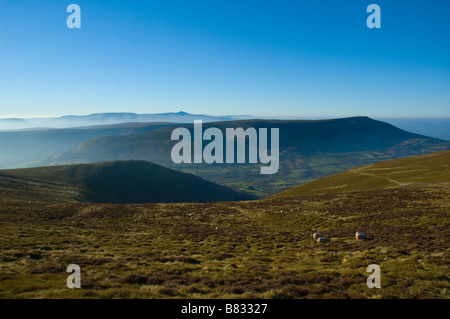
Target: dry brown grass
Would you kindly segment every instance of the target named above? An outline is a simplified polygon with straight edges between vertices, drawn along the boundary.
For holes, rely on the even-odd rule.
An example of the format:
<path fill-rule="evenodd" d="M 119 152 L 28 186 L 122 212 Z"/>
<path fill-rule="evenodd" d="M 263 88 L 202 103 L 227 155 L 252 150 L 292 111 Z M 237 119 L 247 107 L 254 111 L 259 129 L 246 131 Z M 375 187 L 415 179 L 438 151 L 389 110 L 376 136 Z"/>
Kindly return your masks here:
<path fill-rule="evenodd" d="M 243 202 L 198 204 L 149 204 L 127 205 L 67 203 L 49 199 L 38 204 L 18 198 L 1 197 L 0 218 L 0 298 L 286 298 L 448 298 L 450 253 L 448 243 L 449 231 L 450 185 L 442 184 L 428 187 L 408 187 L 386 190 Z M 382 288 L 373 290 L 366 288 L 366 267 L 372 263 L 380 264 L 382 272 Z M 66 267 L 72 263 L 80 265 L 82 272 L 82 289 L 73 290 L 66 287 Z M 332 240 L 320 246 L 312 240 L 311 233 L 319 231 Z M 367 241 L 355 241 L 354 231 L 362 231 L 371 238 Z M 222 227 L 224 231 L 216 231 L 216 226 Z"/>

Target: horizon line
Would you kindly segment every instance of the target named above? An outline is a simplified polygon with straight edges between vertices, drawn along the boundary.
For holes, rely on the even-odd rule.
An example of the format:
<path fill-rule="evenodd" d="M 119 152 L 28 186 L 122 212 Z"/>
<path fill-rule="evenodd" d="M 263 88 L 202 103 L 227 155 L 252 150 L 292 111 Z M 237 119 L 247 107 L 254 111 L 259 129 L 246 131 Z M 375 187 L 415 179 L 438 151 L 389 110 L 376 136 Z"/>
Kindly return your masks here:
<path fill-rule="evenodd" d="M 448 117 L 436 116 L 398 116 L 378 115 L 374 116 L 370 115 L 360 115 L 362 114 L 354 115 L 295 115 L 289 116 L 261 115 L 239 114 L 228 114 L 216 115 L 200 113 L 191 113 L 184 111 L 172 111 L 156 113 L 139 113 L 122 111 L 124 112 L 98 112 L 87 114 L 76 114 L 54 115 L 47 115 L 41 116 L 37 115 L 23 116 L 6 116 L 0 115 L 0 120 L 11 120 L 15 119 L 20 120 L 47 119 L 56 119 L 69 116 L 80 117 L 108 114 L 114 114 L 147 115 L 180 114 L 205 116 L 218 117 L 238 117 L 247 116 L 256 119 L 327 119 L 361 117 L 367 117 L 375 119 L 424 119 L 435 120 L 442 119 L 440 120 L 450 119 L 450 114 Z"/>

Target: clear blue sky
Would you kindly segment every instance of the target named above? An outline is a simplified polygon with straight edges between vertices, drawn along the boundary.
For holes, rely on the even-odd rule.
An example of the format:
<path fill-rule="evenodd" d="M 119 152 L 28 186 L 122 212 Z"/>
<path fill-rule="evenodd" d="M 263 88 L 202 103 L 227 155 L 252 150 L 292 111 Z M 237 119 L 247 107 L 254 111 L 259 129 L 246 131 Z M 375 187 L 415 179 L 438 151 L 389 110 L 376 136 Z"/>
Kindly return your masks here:
<path fill-rule="evenodd" d="M 0 117 L 55 116 L 69 114 L 87 114 L 99 112 L 125 112 L 148 113 L 179 111 L 217 115 L 228 114 L 248 114 L 256 116 L 335 117 L 362 115 L 377 117 L 450 117 L 450 0 L 419 1 L 353 0 L 326 1 L 272 0 L 145 1 L 83 0 L 0 0 Z M 381 6 L 382 29 L 368 29 L 366 25 L 366 8 L 371 2 Z M 66 7 L 73 2 L 81 7 L 82 29 L 68 29 L 66 25 Z"/>

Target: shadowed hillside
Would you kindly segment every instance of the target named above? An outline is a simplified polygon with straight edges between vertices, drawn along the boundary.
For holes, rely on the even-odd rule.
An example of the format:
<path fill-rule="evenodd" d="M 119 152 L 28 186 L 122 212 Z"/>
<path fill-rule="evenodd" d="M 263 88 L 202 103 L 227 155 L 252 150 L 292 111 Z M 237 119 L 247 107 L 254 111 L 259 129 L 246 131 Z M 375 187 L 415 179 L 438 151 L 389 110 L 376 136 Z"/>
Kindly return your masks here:
<path fill-rule="evenodd" d="M 398 187 L 417 184 L 427 184 L 446 183 L 450 182 L 450 150 L 425 155 L 392 160 L 353 169 L 340 173 L 319 179 L 300 186 L 295 187 L 273 196 L 275 198 L 284 198 L 331 193 L 342 193 L 351 191 L 370 190 Z"/>
<path fill-rule="evenodd" d="M 280 167 L 278 172 L 272 176 L 258 174 L 261 164 L 214 164 L 186 164 L 174 165 L 170 156 L 172 147 L 178 142 L 171 140 L 171 133 L 174 127 L 168 127 L 142 134 L 96 138 L 80 144 L 72 150 L 53 157 L 39 163 L 39 166 L 116 160 L 143 160 L 153 162 L 171 168 L 194 174 L 213 182 L 246 191 L 252 191 L 255 195 L 262 196 L 279 192 L 290 187 L 351 168 L 395 158 L 424 154 L 449 149 L 450 142 L 440 140 L 406 132 L 386 123 L 365 117 L 312 121 L 252 120 L 206 123 L 202 128 L 217 127 L 224 133 L 226 128 L 279 128 L 280 156 Z M 193 133 L 193 124 L 189 125 L 179 125 L 187 128 Z"/>
<path fill-rule="evenodd" d="M 109 203 L 185 202 L 202 202 L 240 200 L 249 199 L 247 195 L 236 192 L 228 188 L 211 183 L 193 175 L 171 170 L 152 163 L 141 161 L 123 161 L 59 166 L 0 171 L 0 190 L 3 195 L 24 197 L 31 199 L 58 201 L 81 201 Z"/>

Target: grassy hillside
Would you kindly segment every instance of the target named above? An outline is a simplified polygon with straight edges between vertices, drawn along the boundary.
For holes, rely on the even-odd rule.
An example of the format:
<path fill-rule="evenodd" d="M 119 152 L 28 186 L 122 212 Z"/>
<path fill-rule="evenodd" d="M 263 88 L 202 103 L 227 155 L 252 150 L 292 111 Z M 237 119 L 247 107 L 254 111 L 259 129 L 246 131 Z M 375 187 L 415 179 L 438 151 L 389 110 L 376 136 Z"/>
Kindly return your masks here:
<path fill-rule="evenodd" d="M 47 202 L 29 203 L 18 197 L 0 195 L 0 298 L 449 298 L 450 280 L 449 274 L 450 256 L 448 241 L 450 234 L 450 187 L 444 184 L 438 187 L 415 187 L 303 197 L 242 202 L 195 204 L 100 204 Z M 82 267 L 81 289 L 68 289 L 66 267 L 73 263 Z M 367 267 L 370 263 L 381 266 L 381 289 L 370 289 L 366 287 Z M 312 240 L 311 233 L 319 231 L 332 240 L 322 246 Z M 355 230 L 365 232 L 372 240 L 358 241 L 354 239 Z M 217 226 L 223 227 L 222 231 L 215 230 Z"/>
<path fill-rule="evenodd" d="M 311 121 L 292 121 L 252 120 L 221 122 L 204 124 L 202 128 L 217 127 L 224 132 L 227 127 L 257 128 L 280 128 L 280 168 L 277 174 L 269 176 L 259 174 L 260 164 L 244 165 L 173 164 L 170 157 L 171 150 L 176 141 L 170 141 L 173 126 L 142 134 L 96 138 L 80 144 L 76 148 L 40 163 L 42 165 L 47 165 L 133 159 L 151 161 L 167 167 L 195 174 L 212 182 L 251 192 L 259 196 L 276 193 L 293 186 L 355 167 L 395 158 L 422 154 L 449 149 L 450 143 L 403 131 L 391 125 L 365 117 Z M 192 131 L 192 125 L 182 125 L 185 127 Z"/>
<path fill-rule="evenodd" d="M 158 188 L 167 187 L 162 180 L 150 179 L 149 172 L 166 170 L 155 165 L 141 162 L 98 163 L 0 172 L 0 298 L 449 298 L 448 292 L 450 288 L 448 239 L 450 235 L 450 177 L 448 151 L 418 157 L 385 162 L 360 169 L 356 181 L 375 178 L 384 182 L 366 189 L 366 183 L 356 184 L 348 191 L 315 195 L 275 196 L 265 200 L 207 203 L 99 204 L 74 201 L 73 189 L 92 189 L 112 183 L 105 195 L 126 196 L 127 188 L 140 192 L 130 182 L 145 188 L 148 183 L 156 193 Z M 66 267 L 70 264 L 78 264 L 82 270 L 81 289 L 68 289 Z M 367 265 L 378 264 L 381 269 L 381 289 L 369 289 L 366 285 Z M 317 244 L 311 236 L 316 230 L 332 240 L 328 244 Z M 354 235 L 357 230 L 368 234 L 368 241 L 355 240 Z M 391 181 L 410 184 L 406 187 L 391 187 Z M 185 173 L 167 171 L 185 179 Z M 32 197 L 39 190 L 39 201 Z M 180 190 L 172 183 L 174 193 Z M 179 177 L 175 183 L 184 184 Z M 196 184 L 189 183 L 194 190 Z"/>
<path fill-rule="evenodd" d="M 387 188 L 402 187 L 408 185 L 421 184 L 450 183 L 450 151 L 443 151 L 420 156 L 410 157 L 387 161 L 353 169 L 347 171 L 322 178 L 287 190 L 273 196 L 275 198 L 282 198 L 295 197 L 309 195 L 342 193 L 350 191 L 369 190 L 373 190 Z"/>
<path fill-rule="evenodd" d="M 171 170 L 152 163 L 141 161 L 124 161 L 122 162 L 110 162 L 69 165 L 0 171 L 0 190 L 3 195 L 13 196 L 24 195 L 31 200 L 84 201 L 110 203 L 138 203 L 161 202 L 199 202 L 241 200 L 250 197 L 219 185 L 214 184 L 193 175 Z"/>

